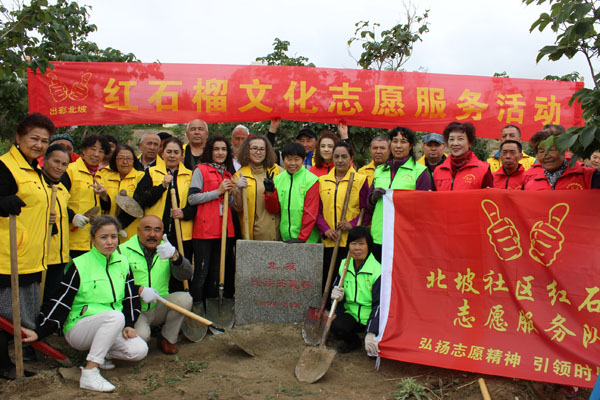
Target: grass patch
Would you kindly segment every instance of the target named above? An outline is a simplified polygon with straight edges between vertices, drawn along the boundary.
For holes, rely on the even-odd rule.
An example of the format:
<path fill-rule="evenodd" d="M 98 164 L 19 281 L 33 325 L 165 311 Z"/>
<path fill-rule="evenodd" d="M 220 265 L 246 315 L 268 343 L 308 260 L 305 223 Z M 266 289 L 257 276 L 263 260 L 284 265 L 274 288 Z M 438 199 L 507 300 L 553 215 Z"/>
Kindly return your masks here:
<path fill-rule="evenodd" d="M 418 383 L 415 379 L 411 378 L 407 378 L 401 380 L 397 385 L 393 395 L 394 399 L 403 400 L 408 400 L 412 399 L 421 400 L 431 400 L 431 398 L 427 392 L 429 389 L 422 385 Z"/>

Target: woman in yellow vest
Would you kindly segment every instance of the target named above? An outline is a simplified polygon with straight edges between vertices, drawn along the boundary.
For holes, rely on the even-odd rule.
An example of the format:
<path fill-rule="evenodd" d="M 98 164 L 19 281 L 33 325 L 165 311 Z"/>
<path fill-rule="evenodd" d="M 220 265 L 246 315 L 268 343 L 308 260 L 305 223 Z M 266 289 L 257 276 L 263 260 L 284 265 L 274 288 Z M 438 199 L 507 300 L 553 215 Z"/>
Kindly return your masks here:
<path fill-rule="evenodd" d="M 134 150 L 128 145 L 124 144 L 117 146 L 109 162 L 109 168 L 105 168 L 98 173 L 98 179 L 105 187 L 110 199 L 110 209 L 109 214 L 118 218 L 126 233 L 127 237 L 131 237 L 137 233 L 137 227 L 140 221 L 119 209 L 116 203 L 116 196 L 121 190 L 125 190 L 128 196 L 133 196 L 138 184 L 144 176 L 144 171 L 140 162 L 135 156 Z"/>
<path fill-rule="evenodd" d="M 82 157 L 71 163 L 67 169 L 67 173 L 62 176 L 61 181 L 70 193 L 69 206 L 75 214 L 71 222 L 70 243 L 70 256 L 74 258 L 90 250 L 89 216 L 84 215 L 92 208 L 99 207 L 106 212 L 110 207 L 110 200 L 104 185 L 95 177 L 105 153 L 111 151 L 108 141 L 102 135 L 87 135 L 82 142 Z"/>
<path fill-rule="evenodd" d="M 249 239 L 254 240 L 277 241 L 281 239 L 279 230 L 280 218 L 278 214 L 270 214 L 265 207 L 265 180 L 267 180 L 267 185 L 272 184 L 273 178 L 283 170 L 276 163 L 276 156 L 271 144 L 265 136 L 253 136 L 242 143 L 238 160 L 242 166 L 232 178 L 237 187 L 233 208 L 238 212 L 243 232 L 244 228 L 243 200 L 241 190 L 246 186 L 248 203 Z"/>
<path fill-rule="evenodd" d="M 0 231 L 5 242 L 0 248 L 0 316 L 12 322 L 10 245 L 8 245 L 9 235 L 9 215 L 16 215 L 17 230 L 19 281 L 19 290 L 21 309 L 21 325 L 28 328 L 34 328 L 36 319 L 39 312 L 41 271 L 46 268 L 47 263 L 45 247 L 49 233 L 49 207 L 51 192 L 44 182 L 36 160 L 46 152 L 50 137 L 55 133 L 55 127 L 51 120 L 42 114 L 36 113 L 28 116 L 16 127 L 15 143 L 8 152 L 0 157 Z M 0 330 L 0 377 L 11 379 L 16 377 L 15 367 L 10 360 L 8 352 L 8 334 Z"/>
<path fill-rule="evenodd" d="M 65 172 L 70 162 L 70 155 L 67 149 L 59 144 L 54 144 L 49 146 L 44 157 L 44 166 L 42 167 L 43 177 L 46 184 L 51 189 L 52 185 L 57 185 L 56 204 L 54 209 L 50 211 L 50 216 L 54 218 L 54 222 L 52 226 L 51 237 L 48 249 L 47 270 L 43 302 L 48 301 L 53 293 L 60 283 L 64 274 L 64 269 L 69 259 L 69 224 L 74 215 L 72 211 L 68 209 L 68 203 L 70 196 L 69 192 L 59 180 Z"/>
<path fill-rule="evenodd" d="M 323 273 L 323 288 L 326 281 L 336 240 L 340 238 L 338 254 L 334 265 L 338 265 L 341 260 L 345 258 L 348 250 L 347 245 L 348 231 L 357 225 L 361 208 L 366 210 L 369 190 L 368 180 L 366 176 L 356 173 L 352 166 L 353 158 L 353 150 L 347 142 L 342 141 L 335 144 L 332 157 L 334 165 L 333 169 L 327 174 L 319 177 L 320 206 L 316 224 L 323 240 L 324 250 Z M 343 221 L 341 218 L 342 210 L 348 188 L 350 173 L 355 172 L 346 215 Z M 367 215 L 363 220 L 363 224 L 368 225 L 371 215 Z"/>
<path fill-rule="evenodd" d="M 180 220 L 185 257 L 191 260 L 193 254 L 192 237 L 193 222 L 196 212 L 196 207 L 188 204 L 188 194 L 192 177 L 192 171 L 186 168 L 183 163 L 184 155 L 182 141 L 175 137 L 170 137 L 164 141 L 161 157 L 165 162 L 149 168 L 147 173 L 138 185 L 134 197 L 144 208 L 144 215 L 155 215 L 163 221 L 164 231 L 168 236 L 169 242 L 177 244 L 174 219 Z M 176 279 L 171 279 L 169 288 L 171 292 L 183 290 L 182 282 Z M 178 207 L 173 209 L 170 190 L 175 189 Z"/>

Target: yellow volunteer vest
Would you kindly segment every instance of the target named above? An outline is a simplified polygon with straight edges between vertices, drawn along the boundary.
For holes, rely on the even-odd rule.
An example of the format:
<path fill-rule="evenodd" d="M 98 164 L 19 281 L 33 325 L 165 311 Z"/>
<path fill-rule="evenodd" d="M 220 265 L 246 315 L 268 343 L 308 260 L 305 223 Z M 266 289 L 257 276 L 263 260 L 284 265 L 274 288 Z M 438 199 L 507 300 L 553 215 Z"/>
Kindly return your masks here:
<path fill-rule="evenodd" d="M 68 212 L 68 204 L 70 195 L 63 184 L 59 182 L 58 186 L 55 210 L 57 214 L 56 221 L 56 225 L 58 229 L 58 233 L 52 235 L 48 252 L 48 260 L 47 265 L 51 265 L 67 263 L 69 260 L 69 248 L 70 226 Z M 51 186 L 47 187 L 51 192 Z"/>

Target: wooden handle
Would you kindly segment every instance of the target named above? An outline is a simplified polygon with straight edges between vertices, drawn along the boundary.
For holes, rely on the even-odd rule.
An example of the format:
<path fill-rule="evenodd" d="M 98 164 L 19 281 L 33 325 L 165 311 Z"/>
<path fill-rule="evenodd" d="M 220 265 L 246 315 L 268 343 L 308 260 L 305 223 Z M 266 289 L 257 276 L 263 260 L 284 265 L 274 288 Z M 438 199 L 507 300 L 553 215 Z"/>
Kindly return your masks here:
<path fill-rule="evenodd" d="M 177 241 L 177 246 L 181 257 L 185 257 L 182 237 L 181 227 L 181 223 L 179 219 L 173 218 L 175 226 L 176 237 Z M 171 197 L 171 201 L 172 209 L 179 208 L 175 188 L 171 188 L 170 191 Z M 183 281 L 184 290 L 189 292 L 189 284 L 187 280 Z"/>
<path fill-rule="evenodd" d="M 488 390 L 484 380 L 483 378 L 479 378 L 478 381 L 482 395 L 483 400 L 491 400 L 491 398 Z"/>
<path fill-rule="evenodd" d="M 19 275 L 18 267 L 17 226 L 16 215 L 11 214 L 9 217 L 9 230 L 11 273 L 11 292 L 12 308 L 13 328 L 15 352 L 16 376 L 18 378 L 22 378 L 24 374 L 23 365 L 21 330 L 20 304 L 18 274 Z"/>
<path fill-rule="evenodd" d="M 178 312 L 203 324 L 207 326 L 214 325 L 211 321 L 206 319 L 171 302 L 163 298 L 160 298 L 160 302 L 164 304 L 165 306 Z"/>
<path fill-rule="evenodd" d="M 47 271 L 45 268 L 42 272 L 40 287 L 40 304 L 43 304 Z M 49 212 L 55 211 L 56 206 L 56 202 L 58 186 L 56 185 L 51 186 L 52 190 L 50 204 Z M 49 223 L 48 230 L 47 245 L 46 249 L 48 257 L 50 254 L 50 247 L 52 235 L 52 224 Z M 57 222 L 60 224 L 60 221 Z"/>
<path fill-rule="evenodd" d="M 327 300 L 329 293 L 330 287 L 332 283 L 333 277 L 333 273 L 335 269 L 335 265 L 340 244 L 341 236 L 341 232 L 338 231 L 338 238 L 335 242 L 335 244 L 328 272 L 320 309 L 319 316 L 321 316 L 326 306 Z M 353 185 L 354 177 L 354 172 L 351 172 L 349 178 L 348 185 L 340 219 L 340 221 L 344 221 L 345 219 L 349 201 Z"/>
<path fill-rule="evenodd" d="M 247 188 L 242 188 L 243 213 L 244 215 L 244 239 L 246 240 L 250 240 L 250 234 L 248 208 Z"/>
<path fill-rule="evenodd" d="M 226 250 L 227 228 L 228 209 L 229 207 L 228 203 L 229 199 L 229 193 L 227 190 L 224 195 L 223 213 L 222 222 L 221 248 L 220 251 L 220 286 L 224 286 L 225 274 L 225 256 Z"/>

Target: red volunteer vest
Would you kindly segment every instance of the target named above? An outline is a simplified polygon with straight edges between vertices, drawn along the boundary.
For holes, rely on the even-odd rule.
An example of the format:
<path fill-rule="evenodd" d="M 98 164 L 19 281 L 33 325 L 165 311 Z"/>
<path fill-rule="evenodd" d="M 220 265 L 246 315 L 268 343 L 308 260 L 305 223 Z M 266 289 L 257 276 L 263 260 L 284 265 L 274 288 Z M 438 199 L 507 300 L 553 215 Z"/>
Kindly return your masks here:
<path fill-rule="evenodd" d="M 452 170 L 450 158 L 448 156 L 443 163 L 435 169 L 433 176 L 436 189 L 439 191 L 464 190 L 481 189 L 483 180 L 490 167 L 488 163 L 481 161 L 473 154 L 468 162 L 458 170 L 454 178 L 452 176 Z"/>
<path fill-rule="evenodd" d="M 494 184 L 494 188 L 500 189 L 519 190 L 523 190 L 523 184 L 525 175 L 525 171 L 522 165 L 519 163 L 519 167 L 516 172 L 509 176 L 505 174 L 504 168 L 502 167 L 493 174 Z"/>
<path fill-rule="evenodd" d="M 592 176 L 594 172 L 593 168 L 577 165 L 573 167 L 568 166 L 564 173 L 559 178 L 555 186 L 555 190 L 581 190 L 590 189 L 591 185 Z M 553 190 L 544 172 L 544 168 L 539 164 L 536 164 L 525 173 L 524 182 L 524 190 Z"/>
<path fill-rule="evenodd" d="M 222 194 L 218 199 L 203 203 L 197 205 L 197 212 L 194 221 L 192 239 L 214 239 L 221 238 L 222 223 L 221 206 L 224 200 L 224 196 Z M 201 171 L 203 179 L 203 184 L 202 193 L 213 191 L 218 189 L 220 183 L 225 179 L 231 179 L 232 175 L 226 170 L 223 177 L 217 169 L 209 165 L 204 164 L 200 164 L 196 167 Z M 232 210 L 228 209 L 227 223 L 228 237 L 234 237 L 234 228 L 232 220 Z"/>

